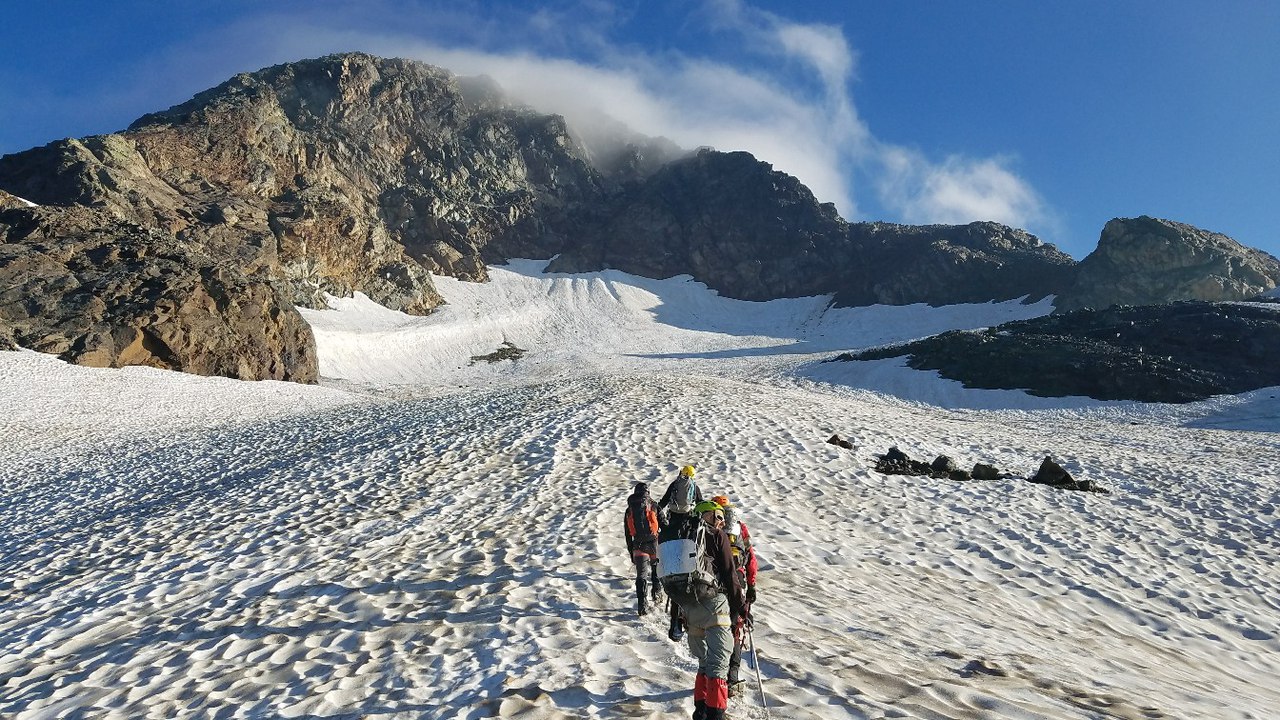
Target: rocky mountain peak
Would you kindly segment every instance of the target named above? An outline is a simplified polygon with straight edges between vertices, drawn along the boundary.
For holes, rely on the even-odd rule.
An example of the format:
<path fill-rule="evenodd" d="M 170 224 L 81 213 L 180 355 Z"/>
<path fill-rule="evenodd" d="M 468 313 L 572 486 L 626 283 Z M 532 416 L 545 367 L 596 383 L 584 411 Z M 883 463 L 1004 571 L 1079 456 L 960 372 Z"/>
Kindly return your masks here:
<path fill-rule="evenodd" d="M 1073 285 L 1057 299 L 1055 306 L 1060 311 L 1090 307 L 1102 310 L 1113 305 L 1151 305 L 1183 300 L 1226 301 L 1250 299 L 1275 288 L 1280 282 L 1280 261 L 1265 252 L 1244 246 L 1227 236 L 1173 221 L 1143 216 L 1138 218 L 1110 220 L 1102 231 L 1097 248 L 1079 264 Z"/>

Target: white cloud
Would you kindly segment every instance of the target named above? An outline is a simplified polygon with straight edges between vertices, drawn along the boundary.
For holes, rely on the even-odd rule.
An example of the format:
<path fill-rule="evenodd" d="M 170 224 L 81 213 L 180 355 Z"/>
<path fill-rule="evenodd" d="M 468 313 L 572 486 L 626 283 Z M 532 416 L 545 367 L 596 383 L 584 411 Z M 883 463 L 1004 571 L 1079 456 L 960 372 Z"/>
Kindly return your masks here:
<path fill-rule="evenodd" d="M 777 37 L 786 52 L 811 64 L 819 73 L 827 89 L 835 95 L 842 94 L 851 78 L 854 64 L 853 55 L 843 35 L 838 28 L 831 26 L 781 23 L 777 24 Z"/>
<path fill-rule="evenodd" d="M 883 167 L 876 184 L 884 207 L 899 212 L 904 222 L 927 224 L 935 223 L 960 224 L 978 220 L 990 220 L 1021 228 L 1051 221 L 1045 203 L 1030 185 L 1007 167 L 1008 161 L 1002 158 L 972 159 L 954 155 L 939 163 L 933 163 L 917 152 L 885 145 L 879 151 L 879 159 Z"/>

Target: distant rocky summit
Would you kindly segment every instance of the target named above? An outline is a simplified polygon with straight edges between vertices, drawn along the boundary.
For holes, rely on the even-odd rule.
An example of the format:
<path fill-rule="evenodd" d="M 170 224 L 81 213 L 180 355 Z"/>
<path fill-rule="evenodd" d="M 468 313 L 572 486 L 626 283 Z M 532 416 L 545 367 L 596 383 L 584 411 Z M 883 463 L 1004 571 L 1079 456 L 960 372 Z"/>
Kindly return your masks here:
<path fill-rule="evenodd" d="M 1106 224 L 1096 249 L 1076 267 L 1074 282 L 1055 299 L 1058 312 L 1087 308 L 1104 309 L 1113 305 L 1150 305 L 1186 300 L 1199 300 L 1216 302 L 1252 299 L 1280 285 L 1280 260 L 1262 251 L 1246 247 L 1227 236 L 1202 230 L 1186 224 L 1143 216 L 1135 219 L 1114 219 Z"/>
<path fill-rule="evenodd" d="M 1097 399 L 1179 403 L 1204 399 L 1215 395 L 1239 393 L 1280 384 L 1280 304 L 1179 302 L 1174 304 L 1075 311 L 1006 324 L 985 330 L 949 332 L 911 343 L 838 356 L 837 361 L 869 360 L 908 356 L 907 365 L 918 370 L 934 370 L 946 378 L 962 382 L 967 387 L 993 389 L 1021 389 L 1033 395 L 1050 397 L 1085 396 Z"/>
<path fill-rule="evenodd" d="M 353 53 L 297 62 L 242 74 L 173 108 L 144 116 L 122 133 L 66 140 L 0 158 L 0 347 L 19 346 L 57 354 L 70 362 L 111 367 L 137 364 L 248 379 L 316 380 L 315 343 L 295 306 L 324 307 L 326 295 L 362 293 L 391 309 L 426 314 L 442 303 L 431 274 L 485 282 L 486 266 L 515 258 L 554 258 L 549 271 L 616 269 L 657 278 L 687 273 L 728 297 L 753 300 L 830 294 L 839 305 L 981 302 L 1058 294 L 1062 303 L 1102 304 L 1109 276 L 1100 270 L 1078 273 L 1073 259 L 1025 232 L 993 223 L 918 227 L 878 223 L 847 223 L 798 181 L 744 152 L 684 152 L 665 140 L 643 137 L 620 126 L 577 134 L 560 118 L 515 104 L 488 78 L 462 78 L 423 63 Z M 1156 265 L 1141 292 L 1154 303 L 1224 288 L 1243 293 L 1275 277 L 1267 267 L 1227 263 L 1235 274 L 1212 269 L 1214 281 L 1199 282 L 1190 263 Z M 1164 281 L 1176 266 L 1180 280 Z"/>

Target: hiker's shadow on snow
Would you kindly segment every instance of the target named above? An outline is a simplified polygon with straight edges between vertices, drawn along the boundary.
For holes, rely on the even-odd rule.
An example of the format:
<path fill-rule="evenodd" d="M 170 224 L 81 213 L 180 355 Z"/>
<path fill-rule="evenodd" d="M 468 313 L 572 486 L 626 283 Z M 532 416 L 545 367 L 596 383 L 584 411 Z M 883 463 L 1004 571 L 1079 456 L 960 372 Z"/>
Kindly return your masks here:
<path fill-rule="evenodd" d="M 664 705 L 687 698 L 689 694 L 687 690 L 631 696 L 619 687 L 604 694 L 594 693 L 580 687 L 573 687 L 549 691 L 535 684 L 520 688 L 507 688 L 500 694 L 483 701 L 466 715 L 455 715 L 466 720 L 509 716 L 530 712 L 546 717 L 549 711 L 559 711 L 565 717 L 652 717 L 654 713 L 652 704 Z"/>
<path fill-rule="evenodd" d="M 406 703 L 401 705 L 389 702 L 384 702 L 373 707 L 362 707 L 356 711 L 324 715 L 307 714 L 290 716 L 298 720 L 358 720 L 362 718 L 373 717 L 385 715 L 399 715 L 408 714 L 414 717 L 440 717 L 441 706 L 437 704 Z"/>

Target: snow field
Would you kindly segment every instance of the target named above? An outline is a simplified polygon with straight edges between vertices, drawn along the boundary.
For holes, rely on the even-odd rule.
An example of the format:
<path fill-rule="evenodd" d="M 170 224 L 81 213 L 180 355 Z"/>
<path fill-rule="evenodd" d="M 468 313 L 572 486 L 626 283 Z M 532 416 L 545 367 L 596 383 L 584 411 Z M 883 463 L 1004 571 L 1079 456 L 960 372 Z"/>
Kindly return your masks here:
<path fill-rule="evenodd" d="M 332 313 L 311 313 L 328 387 L 234 382 L 151 371 L 77 369 L 32 353 L 0 353 L 4 442 L 0 446 L 0 717 L 114 717 L 666 718 L 687 715 L 696 663 L 666 636 L 663 617 L 635 618 L 632 570 L 621 534 L 624 496 L 642 479 L 659 495 L 680 464 L 695 464 L 703 489 L 739 500 L 762 561 L 755 635 L 774 718 L 1267 718 L 1280 706 L 1280 599 L 1275 391 L 1172 408 L 967 390 L 891 363 L 814 365 L 836 351 L 934 332 L 939 326 L 974 327 L 1045 309 L 1018 305 L 830 310 L 822 299 L 736 304 L 683 279 L 651 282 L 614 273 L 543 277 L 517 263 L 482 286 L 440 281 L 451 306 L 431 318 L 406 318 L 354 298 Z M 1115 491 L 1106 496 L 1056 491 L 1015 480 L 961 483 L 875 474 L 873 457 L 893 445 L 926 461 L 939 453 L 1029 476 L 1046 453 Z M 530 352 L 519 362 L 468 364 L 506 339 Z M 729 710 L 734 718 L 762 718 L 753 682 Z M 854 442 L 854 451 L 824 443 L 834 431 Z M 882 394 L 877 383 L 905 388 L 905 398 Z"/>

